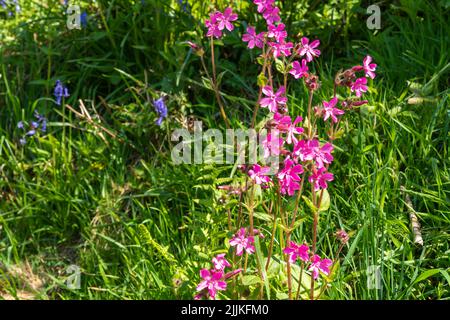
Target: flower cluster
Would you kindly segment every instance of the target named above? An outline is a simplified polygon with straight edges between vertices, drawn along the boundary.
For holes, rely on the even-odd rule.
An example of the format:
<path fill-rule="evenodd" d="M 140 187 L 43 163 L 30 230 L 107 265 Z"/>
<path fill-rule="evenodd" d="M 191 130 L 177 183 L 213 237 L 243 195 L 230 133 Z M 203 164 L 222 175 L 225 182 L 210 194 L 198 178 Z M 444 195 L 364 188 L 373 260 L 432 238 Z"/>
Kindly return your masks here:
<path fill-rule="evenodd" d="M 247 254 L 251 254 L 255 252 L 255 248 L 253 244 L 254 242 L 254 237 L 249 235 L 247 235 L 247 232 L 245 228 L 241 228 L 236 234 L 229 242 L 231 246 L 236 247 L 236 252 L 237 256 L 241 256 L 244 251 L 244 249 Z"/>
<path fill-rule="evenodd" d="M 54 95 L 56 99 L 56 103 L 57 105 L 61 105 L 62 98 L 66 98 L 70 96 L 69 95 L 68 88 L 64 86 L 62 82 L 59 80 L 57 80 L 55 86 L 54 91 Z"/>
<path fill-rule="evenodd" d="M 194 298 L 194 299 L 198 300 L 204 297 L 211 299 L 215 299 L 218 291 L 222 291 L 226 290 L 227 286 L 226 280 L 232 277 L 241 272 L 241 269 L 232 270 L 232 271 L 225 273 L 225 269 L 232 266 L 226 259 L 224 254 L 219 254 L 212 259 L 213 267 L 212 269 L 204 269 L 200 270 L 200 276 L 202 280 L 195 289 L 199 292 Z"/>
<path fill-rule="evenodd" d="M 323 100 L 317 106 L 313 105 L 314 95 L 320 88 L 319 77 L 314 73 L 312 65 L 321 54 L 319 40 L 302 37 L 298 43 L 290 42 L 285 24 L 281 21 L 280 10 L 275 4 L 275 0 L 253 0 L 258 12 L 266 22 L 264 30 L 257 30 L 254 26 L 248 25 L 242 39 L 249 49 L 262 49 L 258 61 L 262 66 L 262 70 L 258 78 L 259 96 L 252 120 L 253 129 L 259 107 L 269 110 L 269 119 L 263 123 L 264 133 L 260 132 L 259 141 L 262 148 L 261 162 L 240 168 L 252 182 L 245 185 L 245 189 L 226 186 L 219 188 L 241 196 L 244 191 L 255 192 L 256 187 L 275 189 L 278 195 L 278 204 L 263 207 L 269 211 L 276 210 L 282 215 L 281 219 L 288 241 L 282 252 L 289 257 L 287 266 L 289 298 L 292 298 L 292 276 L 289 265 L 299 260 L 312 273 L 310 297 L 314 300 L 314 282 L 320 274 L 329 275 L 333 263 L 330 259 L 322 258 L 316 253 L 318 217 L 322 209 L 322 199 L 329 182 L 334 180 L 334 175 L 329 169 L 334 159 L 332 154 L 334 149 L 333 142 L 336 138 L 341 118 L 350 108 L 368 103 L 361 98 L 368 90 L 368 78 L 374 79 L 377 66 L 369 55 L 365 57 L 362 64 L 340 72 L 336 75 L 332 96 Z M 201 291 L 200 297 L 207 295 L 214 299 L 217 292 L 226 289 L 224 270 L 229 264 L 222 255 L 213 259 L 214 269 L 201 271 L 202 281 L 196 290 Z M 311 196 L 307 204 L 313 212 L 314 219 L 311 246 L 290 241 L 291 231 L 295 228 L 301 199 L 306 198 L 305 193 Z M 287 95 L 288 79 L 301 80 L 307 89 L 309 96 L 305 121 L 302 117 L 289 115 L 290 100 Z M 248 255 L 255 253 L 255 235 L 263 236 L 253 225 L 253 218 L 251 215 L 249 228 L 238 226 L 238 231 L 229 241 L 230 246 L 235 247 L 237 257 L 246 253 L 245 266 L 246 270 Z M 223 13 L 216 11 L 206 21 L 207 35 L 211 40 L 222 37 L 224 28 L 230 31 L 234 28 L 232 22 L 237 20 L 237 15 L 228 7 Z M 281 195 L 291 197 L 296 196 L 294 210 L 283 210 Z M 338 254 L 349 239 L 345 231 L 340 231 L 335 235 L 341 243 Z M 281 165 L 277 168 L 262 165 L 274 156 Z M 191 48 L 203 59 L 203 50 L 197 45 L 190 43 Z M 323 122 L 327 136 L 323 137 L 319 132 L 318 121 Z M 272 234 L 267 265 L 269 265 L 275 236 Z M 273 68 L 281 73 L 283 81 L 279 81 L 272 73 Z M 211 41 L 211 57 L 214 61 L 213 41 Z M 229 211 L 229 228 L 232 229 L 231 219 Z M 365 76 L 357 77 L 358 72 L 363 72 Z M 253 205 L 253 198 L 251 194 L 249 203 Z M 250 209 L 249 216 L 255 212 Z M 338 90 L 346 92 L 344 96 Z"/>
<path fill-rule="evenodd" d="M 312 136 L 310 131 L 307 136 L 303 127 L 297 127 L 298 123 L 302 121 L 302 117 L 297 117 L 293 123 L 288 113 L 286 91 L 285 86 L 281 86 L 276 90 L 271 86 L 267 85 L 262 88 L 263 97 L 259 102 L 260 106 L 267 109 L 274 114 L 270 122 L 270 131 L 262 142 L 264 150 L 264 157 L 284 155 L 284 167 L 276 174 L 282 194 L 294 195 L 295 191 L 300 189 L 300 175 L 304 172 L 303 167 L 308 166 L 310 174 L 307 180 L 313 185 L 315 190 L 328 188 L 327 182 L 334 180 L 333 174 L 328 171 L 328 167 L 333 160 L 331 153 L 333 149 L 332 143 L 327 142 L 321 146 L 319 140 Z M 280 22 L 276 25 L 266 19 L 268 26 L 268 31 L 257 35 L 253 27 L 248 28 L 243 40 L 248 43 L 248 48 L 262 47 L 267 43 L 275 59 L 280 55 L 289 56 L 292 43 L 286 43 L 287 34 L 284 24 Z M 293 59 L 300 57 L 302 62 L 293 60 L 289 73 L 296 79 L 304 78 L 306 85 L 313 91 L 318 89 L 318 83 L 317 76 L 309 72 L 308 64 L 321 55 L 321 51 L 316 48 L 321 44 L 319 40 L 310 41 L 307 37 L 302 37 L 300 42 L 295 47 Z M 372 63 L 372 58 L 368 56 L 364 59 L 363 66 L 356 66 L 344 73 L 344 78 L 337 85 L 347 85 L 358 98 L 367 90 L 367 79 L 363 77 L 354 80 L 356 71 L 364 71 L 367 77 L 375 78 L 376 64 Z M 345 112 L 337 107 L 339 101 L 336 95 L 329 101 L 323 101 L 321 106 L 315 107 L 315 114 L 325 121 L 331 120 L 334 124 L 338 123 L 339 119 Z M 272 180 L 267 176 L 268 168 L 257 164 L 247 173 L 255 183 L 267 187 Z M 267 11 L 272 12 L 274 7 L 274 1 L 255 0 L 254 3 L 258 5 L 258 12 L 263 13 Z M 362 104 L 366 101 L 357 101 L 351 100 L 352 105 Z M 343 100 L 342 105 L 348 108 L 349 102 Z M 292 150 L 289 149 L 289 145 L 293 145 Z M 273 42 L 266 39 L 273 39 Z"/>
<path fill-rule="evenodd" d="M 207 37 L 221 38 L 223 34 L 223 30 L 226 28 L 228 31 L 232 31 L 234 28 L 232 22 L 237 20 L 238 18 L 237 14 L 233 13 L 232 8 L 226 8 L 223 13 L 219 11 L 210 14 L 210 18 L 205 21 L 205 24 L 208 29 L 207 33 Z"/>
<path fill-rule="evenodd" d="M 35 111 L 34 115 L 36 119 L 35 121 L 31 121 L 28 126 L 28 129 L 25 129 L 26 125 L 23 121 L 19 121 L 17 125 L 17 128 L 25 131 L 24 135 L 20 139 L 20 144 L 25 145 L 26 143 L 26 139 L 33 136 L 38 132 L 41 131 L 39 132 L 45 133 L 47 129 L 47 119 L 42 115 Z"/>
<path fill-rule="evenodd" d="M 332 265 L 332 261 L 329 259 L 321 259 L 319 255 L 315 254 L 313 255 L 311 254 L 309 246 L 305 244 L 300 245 L 292 241 L 289 244 L 283 251 L 289 258 L 290 263 L 294 263 L 299 260 L 307 264 L 308 270 L 312 272 L 313 278 L 314 280 L 318 278 L 320 272 L 328 276 L 330 273 L 330 268 Z"/>
<path fill-rule="evenodd" d="M 368 88 L 367 83 L 367 78 L 375 79 L 376 75 L 375 72 L 378 64 L 372 63 L 373 59 L 371 56 L 366 56 L 363 61 L 363 65 L 358 65 L 337 74 L 335 81 L 336 86 L 348 87 L 352 93 L 355 93 L 356 98 L 362 98 L 363 93 L 367 92 Z M 365 100 L 356 100 L 353 99 L 349 100 L 342 101 L 342 105 L 349 108 L 353 106 L 359 106 L 368 102 Z M 357 77 L 356 72 L 364 72 L 364 76 L 361 77 Z"/>

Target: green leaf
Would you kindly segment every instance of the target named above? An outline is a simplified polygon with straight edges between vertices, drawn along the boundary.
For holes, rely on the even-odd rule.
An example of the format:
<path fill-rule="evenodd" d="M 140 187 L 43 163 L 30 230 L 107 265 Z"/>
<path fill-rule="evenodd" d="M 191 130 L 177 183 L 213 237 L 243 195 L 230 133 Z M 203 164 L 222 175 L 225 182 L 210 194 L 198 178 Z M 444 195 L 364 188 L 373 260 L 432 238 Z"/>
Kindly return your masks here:
<path fill-rule="evenodd" d="M 442 268 L 440 271 L 441 273 L 447 281 L 450 287 L 450 277 L 447 271 L 446 270 L 442 270 Z"/>
<path fill-rule="evenodd" d="M 413 284 L 415 284 L 421 281 L 425 280 L 430 277 L 442 271 L 439 269 L 431 269 L 422 273 L 421 275 L 417 277 Z"/>
<path fill-rule="evenodd" d="M 321 199 L 320 207 L 318 211 L 320 212 L 328 210 L 330 206 L 330 197 L 328 192 L 327 189 L 323 189 L 322 191 L 318 193 L 318 197 L 320 197 L 320 193 L 322 192 L 322 201 Z"/>
<path fill-rule="evenodd" d="M 262 283 L 262 281 L 259 276 L 253 275 L 246 275 L 242 277 L 242 283 L 244 286 L 248 286 L 260 284 Z"/>
<path fill-rule="evenodd" d="M 213 90 L 213 86 L 211 80 L 205 77 L 202 77 L 202 82 L 205 88 L 210 89 L 208 90 Z"/>
<path fill-rule="evenodd" d="M 266 76 L 265 77 L 264 73 L 260 73 L 257 78 L 257 84 L 259 87 L 263 87 L 267 84 L 268 80 Z"/>
<path fill-rule="evenodd" d="M 285 72 L 285 67 L 283 62 L 279 59 L 275 59 L 275 65 L 278 72 L 279 70 L 279 72 L 284 74 Z"/>
<path fill-rule="evenodd" d="M 317 208 L 308 197 L 304 196 L 302 196 L 302 198 L 310 209 L 314 212 L 317 212 Z"/>
<path fill-rule="evenodd" d="M 264 64 L 264 58 L 260 56 L 260 57 L 257 58 L 258 65 L 259 63 L 262 67 Z"/>
<path fill-rule="evenodd" d="M 276 299 L 279 300 L 288 300 L 288 294 L 284 292 L 277 292 L 276 295 Z"/>
<path fill-rule="evenodd" d="M 256 256 L 258 260 L 258 263 L 261 269 L 263 279 L 260 279 L 263 281 L 265 288 L 267 296 L 267 299 L 271 300 L 270 299 L 270 289 L 268 280 L 266 274 L 265 268 L 265 264 L 263 264 L 264 259 L 260 248 L 259 237 L 255 237 L 255 244 L 256 252 Z"/>

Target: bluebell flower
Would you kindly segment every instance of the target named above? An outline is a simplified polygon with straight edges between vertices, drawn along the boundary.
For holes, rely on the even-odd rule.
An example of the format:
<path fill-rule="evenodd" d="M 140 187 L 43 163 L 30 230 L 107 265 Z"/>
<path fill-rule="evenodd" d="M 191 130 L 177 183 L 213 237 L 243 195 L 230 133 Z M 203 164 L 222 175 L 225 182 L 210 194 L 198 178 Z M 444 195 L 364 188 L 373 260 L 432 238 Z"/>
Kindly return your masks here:
<path fill-rule="evenodd" d="M 43 132 L 41 133 L 46 132 L 47 126 L 47 119 L 42 115 L 35 111 L 34 115 L 36 119 L 36 121 L 32 121 L 29 123 L 28 130 L 22 137 L 19 141 L 21 145 L 27 144 L 26 143 L 26 138 L 34 136 L 38 131 Z M 19 121 L 17 125 L 18 128 L 21 129 L 25 130 L 25 124 L 23 121 Z"/>
<path fill-rule="evenodd" d="M 87 20 L 88 16 L 86 12 L 87 11 L 83 11 L 81 14 L 80 19 L 81 25 L 83 28 L 87 26 Z"/>
<path fill-rule="evenodd" d="M 41 130 L 42 132 L 46 132 L 47 126 L 47 120 L 44 116 L 39 114 L 38 111 L 35 110 L 35 111 L 34 115 L 36 119 L 37 119 L 41 126 Z"/>
<path fill-rule="evenodd" d="M 61 81 L 59 80 L 57 80 L 55 85 L 54 94 L 56 98 L 56 103 L 59 105 L 61 105 L 61 100 L 63 97 L 65 98 L 69 97 L 69 95 L 67 87 L 64 87 Z"/>
<path fill-rule="evenodd" d="M 158 114 L 159 118 L 156 120 L 156 124 L 159 126 L 161 126 L 163 120 L 167 117 L 168 111 L 166 104 L 165 106 L 164 98 L 162 97 L 158 99 L 153 101 L 154 106 L 157 114 Z"/>
<path fill-rule="evenodd" d="M 41 124 L 41 130 L 42 132 L 46 132 L 47 126 L 47 121 L 44 117 L 44 119 Z"/>

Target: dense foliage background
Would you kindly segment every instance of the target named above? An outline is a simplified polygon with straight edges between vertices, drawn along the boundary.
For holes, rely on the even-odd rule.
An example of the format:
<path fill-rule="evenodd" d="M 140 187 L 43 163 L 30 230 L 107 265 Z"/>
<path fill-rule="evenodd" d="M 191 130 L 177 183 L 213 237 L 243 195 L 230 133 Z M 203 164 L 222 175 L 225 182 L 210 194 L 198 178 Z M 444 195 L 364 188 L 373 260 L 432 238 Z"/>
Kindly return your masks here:
<path fill-rule="evenodd" d="M 88 18 L 82 29 L 68 30 L 64 2 L 23 0 L 20 13 L 0 8 L 0 294 L 3 298 L 114 299 L 191 299 L 199 279 L 198 270 L 223 248 L 230 236 L 226 229 L 228 210 L 234 210 L 237 199 L 226 197 L 215 187 L 228 182 L 232 166 L 194 165 L 172 165 L 170 134 L 174 128 L 189 127 L 193 120 L 202 120 L 206 128 L 223 127 L 213 93 L 202 79 L 199 61 L 185 41 L 206 45 L 203 21 L 214 7 L 222 9 L 231 2 L 242 23 L 227 37 L 217 51 L 228 115 L 234 128 L 248 126 L 257 94 L 256 76 L 258 67 L 254 53 L 240 40 L 247 23 L 255 25 L 257 16 L 252 1 L 154 0 L 78 1 Z M 333 253 L 332 233 L 338 228 L 349 230 L 352 236 L 331 286 L 324 299 L 448 299 L 450 295 L 450 247 L 449 70 L 449 1 L 414 0 L 380 1 L 382 29 L 370 30 L 366 27 L 368 1 L 286 1 L 279 1 L 289 34 L 320 38 L 322 54 L 318 70 L 324 86 L 332 84 L 336 72 L 360 61 L 369 53 L 380 67 L 369 96 L 369 104 L 346 117 L 343 137 L 336 145 L 334 172 L 336 178 L 329 190 L 332 202 L 329 212 L 320 222 L 320 234 L 324 249 Z M 18 121 L 31 121 L 35 110 L 49 118 L 47 133 L 37 135 L 23 146 L 19 142 L 22 132 L 17 127 Z M 63 81 L 71 93 L 66 103 L 79 112 L 80 98 L 92 118 L 80 117 L 66 107 L 55 105 L 53 91 L 56 79 Z M 407 194 L 422 225 L 423 247 L 413 244 L 408 211 L 405 201 Z M 152 100 L 166 94 L 169 116 L 160 128 L 154 123 L 156 118 Z M 72 291 L 64 283 L 69 265 L 78 265 L 82 272 L 81 289 Z M 367 269 L 372 265 L 381 267 L 382 287 L 377 290 L 367 288 Z M 292 97 L 298 107 L 292 113 L 303 114 L 306 94 L 299 88 Z"/>

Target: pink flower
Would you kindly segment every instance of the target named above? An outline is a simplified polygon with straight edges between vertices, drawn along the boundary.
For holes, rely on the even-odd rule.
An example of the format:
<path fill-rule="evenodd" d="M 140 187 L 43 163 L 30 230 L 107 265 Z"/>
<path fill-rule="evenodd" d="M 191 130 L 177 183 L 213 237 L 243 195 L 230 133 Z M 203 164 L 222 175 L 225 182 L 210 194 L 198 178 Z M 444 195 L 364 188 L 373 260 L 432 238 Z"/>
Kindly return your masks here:
<path fill-rule="evenodd" d="M 326 171 L 326 168 L 322 167 L 318 169 L 317 170 L 317 171 L 311 175 L 308 179 L 310 183 L 313 183 L 315 191 L 317 191 L 321 189 L 327 189 L 328 187 L 327 182 L 332 180 L 333 182 L 334 178 L 333 174 Z"/>
<path fill-rule="evenodd" d="M 281 23 L 276 26 L 274 25 L 269 25 L 268 27 L 268 31 L 267 36 L 270 38 L 275 38 L 277 42 L 281 43 L 285 43 L 284 42 L 287 36 L 287 31 L 283 30 L 285 29 L 285 25 L 282 23 Z"/>
<path fill-rule="evenodd" d="M 273 124 L 279 131 L 286 132 L 291 124 L 291 119 L 290 117 L 277 112 L 277 113 L 274 114 L 273 119 Z"/>
<path fill-rule="evenodd" d="M 255 46 L 259 48 L 263 48 L 264 44 L 264 32 L 257 34 L 256 35 L 255 28 L 250 26 L 247 29 L 247 33 L 243 35 L 242 41 L 247 42 L 248 42 L 248 48 L 253 49 Z"/>
<path fill-rule="evenodd" d="M 248 173 L 251 179 L 255 181 L 256 184 L 260 185 L 265 183 L 269 183 L 271 180 L 267 175 L 270 171 L 270 167 L 262 167 L 257 164 L 255 164 L 252 169 L 249 170 Z"/>
<path fill-rule="evenodd" d="M 269 45 L 272 49 L 272 53 L 275 59 L 281 56 L 282 55 L 286 57 L 290 56 L 291 55 L 291 51 L 293 47 L 293 43 L 291 42 L 286 43 L 282 42 L 280 43 L 272 42 L 268 42 Z"/>
<path fill-rule="evenodd" d="M 286 247 L 283 251 L 283 253 L 287 254 L 289 256 L 289 260 L 291 263 L 295 263 L 298 258 L 306 263 L 309 259 L 309 247 L 305 244 L 299 245 L 292 241 L 290 241 L 289 246 Z"/>
<path fill-rule="evenodd" d="M 330 269 L 329 269 L 333 262 L 329 259 L 324 259 L 322 260 L 319 255 L 314 255 L 314 256 L 311 260 L 311 264 L 309 268 L 309 269 L 313 274 L 313 278 L 316 279 L 319 275 L 319 271 L 323 272 L 326 276 L 330 274 Z"/>
<path fill-rule="evenodd" d="M 288 144 L 296 143 L 298 140 L 295 135 L 299 135 L 303 133 L 304 131 L 305 130 L 301 127 L 297 127 L 296 125 L 303 120 L 301 116 L 298 116 L 294 121 L 292 124 L 290 124 L 287 130 L 287 134 L 286 141 Z"/>
<path fill-rule="evenodd" d="M 301 127 L 297 127 L 297 124 L 303 121 L 302 116 L 297 116 L 293 123 L 290 116 L 286 116 L 279 113 L 274 113 L 273 123 L 278 130 L 286 133 L 286 141 L 288 144 L 297 143 L 298 140 L 296 136 L 302 134 L 305 130 Z"/>
<path fill-rule="evenodd" d="M 223 13 L 217 12 L 210 14 L 210 19 L 205 20 L 205 25 L 208 29 L 207 33 L 207 37 L 214 37 L 218 38 L 222 37 L 222 31 L 219 29 L 218 24 L 219 24 L 218 19 L 222 14 Z"/>
<path fill-rule="evenodd" d="M 300 63 L 298 61 L 294 61 L 292 65 L 292 69 L 288 72 L 293 75 L 295 79 L 298 79 L 304 77 L 308 74 L 309 69 L 307 65 L 307 61 L 304 59 L 302 59 L 302 63 L 300 66 Z"/>
<path fill-rule="evenodd" d="M 215 299 L 217 291 L 221 291 L 226 290 L 227 285 L 225 281 L 222 280 L 223 276 L 223 272 L 221 271 L 203 269 L 200 271 L 200 275 L 203 279 L 195 290 L 200 291 L 207 289 L 210 299 Z M 201 297 L 197 294 L 196 298 L 198 299 Z"/>
<path fill-rule="evenodd" d="M 301 161 L 304 162 L 314 160 L 316 152 L 316 151 L 319 147 L 319 141 L 314 139 L 312 140 L 302 140 L 297 142 L 294 147 L 293 153 L 300 158 Z"/>
<path fill-rule="evenodd" d="M 313 57 L 317 57 L 321 54 L 320 50 L 316 49 L 320 44 L 320 40 L 315 40 L 309 44 L 309 39 L 305 37 L 304 36 L 301 40 L 301 47 L 299 52 L 300 56 L 302 56 L 306 55 L 307 62 L 311 62 L 313 59 Z"/>
<path fill-rule="evenodd" d="M 267 5 L 263 14 L 263 16 L 269 26 L 270 25 L 281 20 L 280 15 L 279 17 L 280 10 L 279 8 L 271 5 Z"/>
<path fill-rule="evenodd" d="M 272 130 L 261 142 L 261 144 L 264 150 L 264 158 L 268 158 L 272 155 L 278 156 L 281 152 L 281 149 L 284 143 L 283 139 L 279 137 L 279 133 L 275 130 Z"/>
<path fill-rule="evenodd" d="M 318 168 L 324 167 L 324 163 L 329 164 L 333 161 L 333 157 L 331 154 L 333 147 L 331 143 L 327 143 L 320 147 L 319 141 L 315 139 L 311 140 L 302 140 L 297 143 L 294 147 L 294 155 L 299 156 L 301 161 L 306 162 L 304 161 L 309 161 L 314 160 Z"/>
<path fill-rule="evenodd" d="M 220 271 L 225 271 L 223 270 L 227 267 L 230 267 L 231 265 L 225 258 L 225 254 L 219 254 L 211 260 L 214 266 L 214 269 Z"/>
<path fill-rule="evenodd" d="M 333 161 L 334 158 L 331 154 L 334 148 L 332 144 L 330 143 L 325 143 L 320 149 L 316 149 L 315 152 L 315 161 L 318 167 L 319 168 L 320 168 L 324 167 L 324 163 L 329 164 Z"/>
<path fill-rule="evenodd" d="M 331 117 L 331 118 L 334 123 L 337 123 L 337 118 L 336 116 L 342 115 L 346 112 L 335 107 L 338 101 L 337 97 L 332 98 L 329 102 L 323 101 L 324 111 L 324 121 L 325 121 Z"/>
<path fill-rule="evenodd" d="M 270 111 L 275 113 L 278 109 L 278 105 L 285 105 L 287 102 L 287 98 L 282 96 L 285 94 L 285 87 L 281 86 L 275 94 L 271 86 L 266 86 L 264 87 L 263 87 L 262 91 L 266 97 L 266 98 L 261 99 L 260 103 L 261 107 L 267 107 Z"/>
<path fill-rule="evenodd" d="M 229 242 L 231 246 L 236 246 L 236 254 L 240 257 L 245 249 L 245 253 L 251 254 L 255 252 L 255 249 L 253 245 L 254 241 L 254 237 L 250 236 L 246 237 L 246 230 L 245 228 L 241 228 L 237 233 Z"/>
<path fill-rule="evenodd" d="M 336 236 L 343 244 L 347 243 L 350 237 L 349 236 L 346 232 L 345 230 L 339 230 L 336 232 Z"/>
<path fill-rule="evenodd" d="M 291 159 L 287 158 L 284 162 L 284 168 L 279 172 L 277 176 L 279 180 L 282 194 L 286 194 L 286 193 L 290 196 L 294 195 L 295 191 L 299 190 L 299 183 L 297 182 L 301 180 L 299 175 L 303 173 L 303 167 L 299 164 L 295 165 Z"/>
<path fill-rule="evenodd" d="M 363 66 L 365 73 L 366 77 L 369 77 L 373 79 L 376 77 L 375 71 L 377 66 L 378 65 L 374 63 L 370 63 L 372 62 L 372 57 L 370 56 L 366 56 L 363 61 Z"/>
<path fill-rule="evenodd" d="M 257 5 L 257 11 L 260 13 L 262 13 L 267 10 L 267 8 L 271 9 L 273 6 L 275 0 L 254 0 L 253 3 Z"/>
<path fill-rule="evenodd" d="M 368 87 L 367 86 L 367 79 L 364 77 L 360 78 L 357 78 L 355 82 L 351 84 L 351 90 L 352 92 L 356 92 L 356 96 L 360 98 L 363 92 L 367 92 Z"/>
<path fill-rule="evenodd" d="M 233 24 L 230 22 L 235 21 L 238 19 L 238 15 L 232 12 L 232 8 L 228 7 L 229 8 L 226 8 L 224 12 L 216 17 L 218 24 L 218 29 L 222 31 L 225 27 L 228 31 L 232 31 L 234 28 Z"/>
<path fill-rule="evenodd" d="M 205 24 L 208 29 L 207 36 L 211 37 L 222 38 L 222 32 L 225 28 L 229 31 L 231 31 L 235 28 L 231 22 L 237 20 L 238 16 L 232 12 L 232 8 L 228 8 L 222 13 L 218 11 L 210 14 L 210 18 L 205 21 Z"/>

